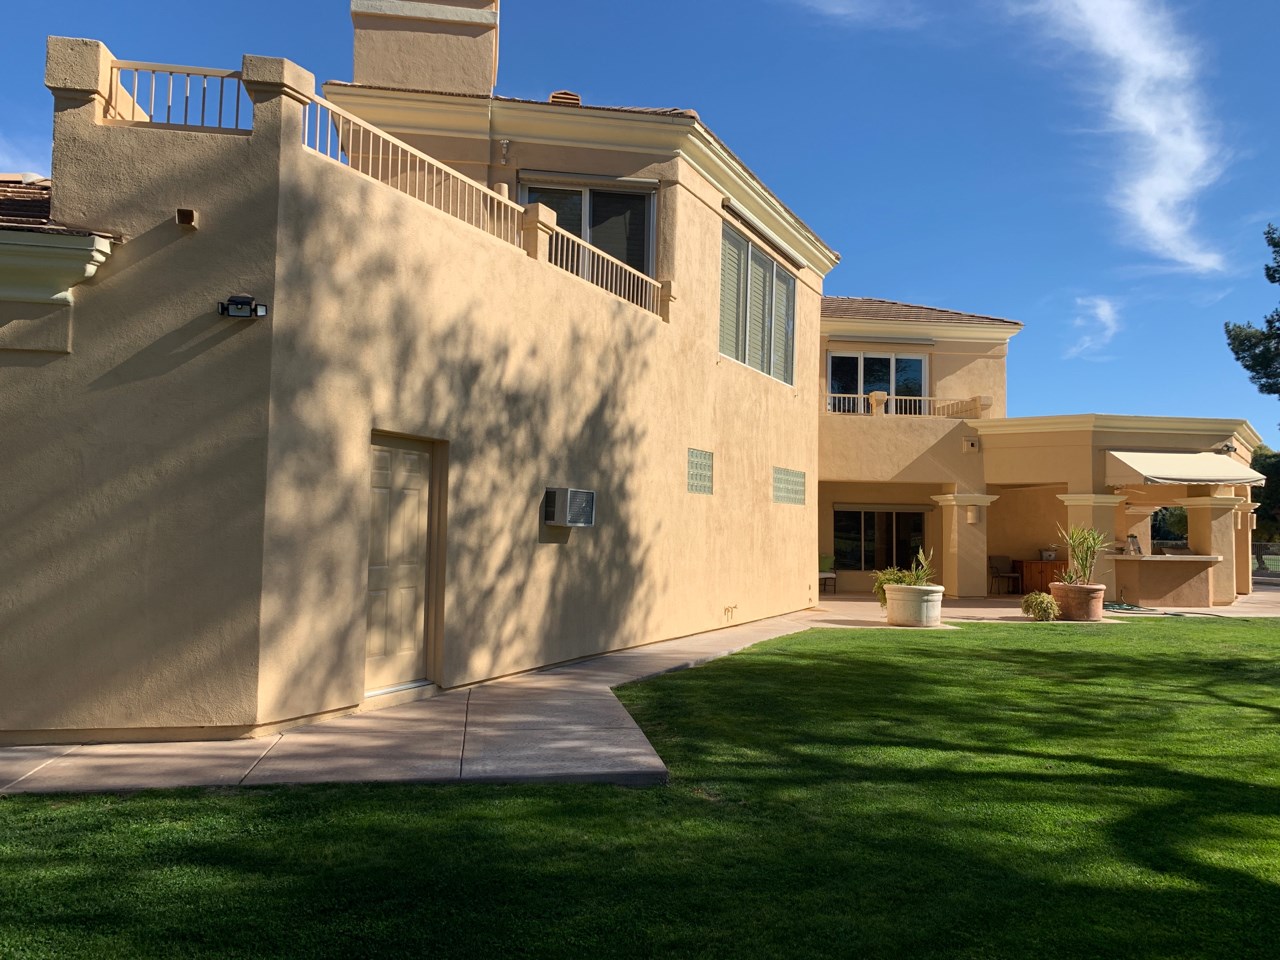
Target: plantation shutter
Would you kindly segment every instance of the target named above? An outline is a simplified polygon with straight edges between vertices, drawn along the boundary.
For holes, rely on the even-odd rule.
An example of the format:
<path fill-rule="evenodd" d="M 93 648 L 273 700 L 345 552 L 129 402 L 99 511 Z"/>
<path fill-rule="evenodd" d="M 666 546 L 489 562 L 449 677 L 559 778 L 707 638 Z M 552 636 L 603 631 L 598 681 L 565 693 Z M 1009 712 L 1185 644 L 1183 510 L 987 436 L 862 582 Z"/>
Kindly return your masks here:
<path fill-rule="evenodd" d="M 771 354 L 771 375 L 789 384 L 793 382 L 794 340 L 794 314 L 795 282 L 793 278 L 779 270 L 776 274 L 773 315 Z"/>
<path fill-rule="evenodd" d="M 739 360 L 743 360 L 740 331 L 746 272 L 747 243 L 745 239 L 726 226 L 723 231 L 721 288 L 720 299 L 720 353 Z"/>
<path fill-rule="evenodd" d="M 770 370 L 766 364 L 770 315 L 772 310 L 774 264 L 769 258 L 753 248 L 750 257 L 750 274 L 747 333 L 747 365 L 766 373 Z"/>

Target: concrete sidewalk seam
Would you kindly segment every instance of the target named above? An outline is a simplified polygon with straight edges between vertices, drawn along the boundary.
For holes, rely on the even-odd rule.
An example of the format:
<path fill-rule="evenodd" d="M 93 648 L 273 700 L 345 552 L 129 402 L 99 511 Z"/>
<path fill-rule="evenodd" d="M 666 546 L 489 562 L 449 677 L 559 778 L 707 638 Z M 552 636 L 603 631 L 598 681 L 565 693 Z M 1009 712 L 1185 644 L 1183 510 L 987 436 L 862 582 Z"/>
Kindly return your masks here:
<path fill-rule="evenodd" d="M 280 733 L 275 735 L 274 739 L 251 765 L 237 782 L 237 786 L 243 786 L 245 781 L 273 749 L 283 740 L 284 734 Z"/>
<path fill-rule="evenodd" d="M 84 744 L 74 744 L 61 754 L 49 758 L 21 776 L 10 782 L 0 789 L 0 796 L 6 795 L 9 790 L 28 778 L 32 776 L 50 764 L 62 759 L 71 753 L 81 748 Z"/>
<path fill-rule="evenodd" d="M 466 692 L 466 701 L 464 709 L 462 736 L 459 752 L 458 769 L 458 779 L 462 782 L 466 752 L 466 745 L 469 722 L 470 701 L 472 692 L 470 687 Z"/>

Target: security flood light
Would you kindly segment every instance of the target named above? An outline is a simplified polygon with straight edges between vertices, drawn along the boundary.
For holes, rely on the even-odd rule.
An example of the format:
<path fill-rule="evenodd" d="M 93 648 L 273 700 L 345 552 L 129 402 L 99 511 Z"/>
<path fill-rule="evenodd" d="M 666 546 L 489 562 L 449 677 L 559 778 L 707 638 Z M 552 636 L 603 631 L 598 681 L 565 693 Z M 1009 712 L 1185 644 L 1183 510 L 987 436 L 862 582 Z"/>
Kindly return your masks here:
<path fill-rule="evenodd" d="M 227 301 L 218 303 L 218 314 L 236 318 L 262 318 L 268 316 L 268 305 L 259 303 L 251 296 L 242 294 L 228 297 Z"/>

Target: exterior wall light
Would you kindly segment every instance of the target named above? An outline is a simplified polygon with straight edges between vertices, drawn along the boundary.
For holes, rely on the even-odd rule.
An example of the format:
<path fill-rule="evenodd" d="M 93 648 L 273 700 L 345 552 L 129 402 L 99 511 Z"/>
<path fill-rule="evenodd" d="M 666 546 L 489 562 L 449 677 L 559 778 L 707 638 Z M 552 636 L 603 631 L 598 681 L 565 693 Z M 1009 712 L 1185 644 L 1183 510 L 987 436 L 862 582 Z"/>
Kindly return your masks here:
<path fill-rule="evenodd" d="M 1218 450 L 1219 454 L 1229 455 L 1237 452 L 1238 448 L 1233 442 L 1227 440 Z"/>
<path fill-rule="evenodd" d="M 268 315 L 269 309 L 266 304 L 260 304 L 251 296 L 242 294 L 230 296 L 226 301 L 218 303 L 218 314 L 236 318 L 262 318 Z"/>

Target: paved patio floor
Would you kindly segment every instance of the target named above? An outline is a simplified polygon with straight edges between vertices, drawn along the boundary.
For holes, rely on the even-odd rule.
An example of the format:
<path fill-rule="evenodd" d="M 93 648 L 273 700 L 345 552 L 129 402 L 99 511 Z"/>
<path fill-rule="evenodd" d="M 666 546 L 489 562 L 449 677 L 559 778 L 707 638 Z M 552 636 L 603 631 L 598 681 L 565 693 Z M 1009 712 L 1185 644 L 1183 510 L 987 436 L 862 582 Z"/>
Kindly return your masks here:
<path fill-rule="evenodd" d="M 0 748 L 0 793 L 104 792 L 161 788 L 340 782 L 599 782 L 639 786 L 666 782 L 666 766 L 610 688 L 622 683 L 700 664 L 769 639 L 812 627 L 884 627 L 883 613 L 870 597 L 824 595 L 818 607 L 786 616 L 630 649 L 446 693 L 421 701 L 302 726 L 259 739 L 173 743 L 94 744 Z M 944 602 L 945 621 L 1022 621 L 1019 597 Z M 1280 617 L 1280 586 L 1260 585 L 1258 591 L 1227 609 L 1165 612 L 1230 617 Z"/>

